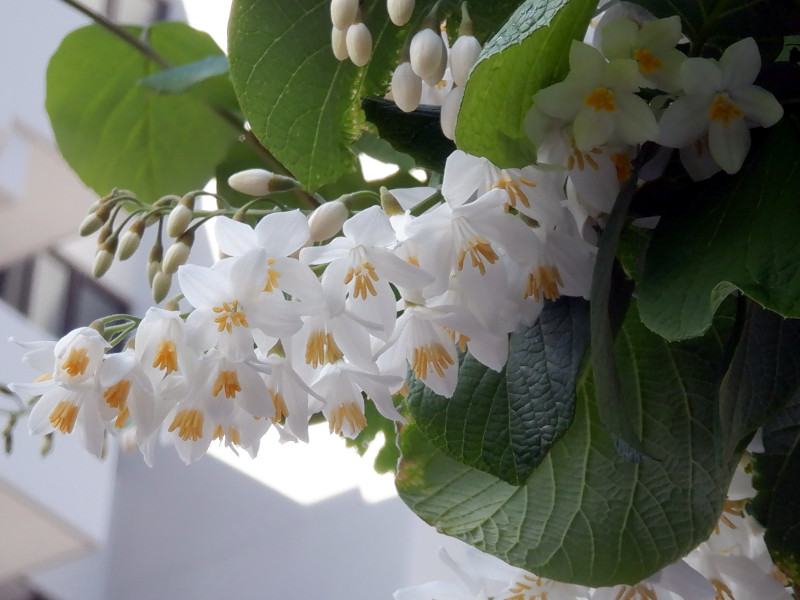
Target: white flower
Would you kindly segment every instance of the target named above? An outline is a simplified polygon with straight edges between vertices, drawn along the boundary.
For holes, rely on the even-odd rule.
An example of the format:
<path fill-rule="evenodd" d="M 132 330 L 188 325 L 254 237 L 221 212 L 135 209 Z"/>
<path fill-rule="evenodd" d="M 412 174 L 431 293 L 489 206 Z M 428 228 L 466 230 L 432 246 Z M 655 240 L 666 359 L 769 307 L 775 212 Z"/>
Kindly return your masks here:
<path fill-rule="evenodd" d="M 351 25 L 347 30 L 346 43 L 348 53 L 351 60 L 356 66 L 361 67 L 365 66 L 370 60 L 372 49 L 372 36 L 367 26 L 363 22 Z"/>
<path fill-rule="evenodd" d="M 186 362 L 195 360 L 195 358 L 185 339 L 185 332 L 184 321 L 177 312 L 151 307 L 147 312 L 137 329 L 135 340 L 135 354 L 143 370 L 154 384 L 165 377 L 175 373 L 179 374 L 186 370 Z"/>
<path fill-rule="evenodd" d="M 609 60 L 627 58 L 635 59 L 643 77 L 650 83 L 650 87 L 668 92 L 677 91 L 681 87 L 679 75 L 681 67 L 687 56 L 675 48 L 681 38 L 681 25 L 679 16 L 673 16 L 668 18 L 651 21 L 641 26 L 631 19 L 624 18 L 613 21 L 605 25 L 602 30 L 602 41 L 601 45 L 603 53 Z"/>
<path fill-rule="evenodd" d="M 702 58 L 691 58 L 686 60 L 681 69 L 682 85 L 686 95 L 678 98 L 666 109 L 660 121 L 661 133 L 657 141 L 667 147 L 680 148 L 687 146 L 707 133 L 710 152 L 715 161 L 728 173 L 735 173 L 740 169 L 750 146 L 749 128 L 755 126 L 770 127 L 779 121 L 783 114 L 783 109 L 772 94 L 762 88 L 752 84 L 761 68 L 761 60 L 757 45 L 751 37 L 729 45 L 718 62 Z"/>
<path fill-rule="evenodd" d="M 184 265 L 177 274 L 186 299 L 196 308 L 185 321 L 189 338 L 201 352 L 215 347 L 234 360 L 241 360 L 252 355 L 254 342 L 251 327 L 261 328 L 266 334 L 275 337 L 290 335 L 300 328 L 301 322 L 295 311 L 295 303 L 286 301 L 282 296 L 263 292 L 269 280 L 267 254 L 260 247 L 240 257 L 229 258 L 218 262 L 211 269 L 193 265 Z"/>
<path fill-rule="evenodd" d="M 391 85 L 391 90 L 392 96 L 399 109 L 405 112 L 410 112 L 415 110 L 419 107 L 422 91 L 422 80 L 413 70 L 410 63 L 406 61 L 401 63 L 395 70 L 392 76 Z"/>
<path fill-rule="evenodd" d="M 304 248 L 300 255 L 301 261 L 310 264 L 328 264 L 324 279 L 326 294 L 333 312 L 340 312 L 345 304 L 360 318 L 378 324 L 379 330 L 376 334 L 388 337 L 394 327 L 396 316 L 395 297 L 389 282 L 402 287 L 415 288 L 425 287 L 433 278 L 418 267 L 403 260 L 392 253 L 390 249 L 396 242 L 395 235 L 388 218 L 378 206 L 373 206 L 350 218 L 343 226 L 344 237 L 336 238 L 326 246 Z"/>
<path fill-rule="evenodd" d="M 566 122 L 571 122 L 575 143 L 578 149 L 585 151 L 609 142 L 619 142 L 634 145 L 655 139 L 658 134 L 658 126 L 652 111 L 645 101 L 635 94 L 646 83 L 639 72 L 638 64 L 632 59 L 617 59 L 607 62 L 596 48 L 574 40 L 570 52 L 570 72 L 564 81 L 539 91 L 534 97 L 534 106 L 548 116 Z"/>

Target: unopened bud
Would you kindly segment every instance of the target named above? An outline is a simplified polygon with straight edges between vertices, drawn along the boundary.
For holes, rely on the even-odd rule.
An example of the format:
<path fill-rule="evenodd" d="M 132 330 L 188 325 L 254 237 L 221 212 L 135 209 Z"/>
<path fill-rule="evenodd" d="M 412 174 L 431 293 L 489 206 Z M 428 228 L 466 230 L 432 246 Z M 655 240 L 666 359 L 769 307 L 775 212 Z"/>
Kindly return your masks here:
<path fill-rule="evenodd" d="M 318 242 L 326 240 L 332 237 L 341 231 L 342 226 L 349 216 L 349 212 L 344 203 L 338 200 L 334 200 L 323 204 L 316 208 L 308 217 L 311 242 Z"/>
<path fill-rule="evenodd" d="M 355 21 L 357 16 L 359 5 L 359 0 L 331 0 L 330 8 L 331 18 L 334 27 L 340 30 L 347 30 Z"/>
<path fill-rule="evenodd" d="M 93 267 L 93 273 L 94 277 L 99 278 L 103 276 L 108 270 L 112 264 L 117 247 L 117 237 L 110 237 L 100 246 L 99 246 L 97 250 Z"/>
<path fill-rule="evenodd" d="M 447 68 L 448 62 L 448 52 L 447 47 L 443 42 L 440 47 L 440 59 L 438 67 L 429 77 L 423 79 L 428 86 L 432 87 L 437 87 L 441 83 Z"/>
<path fill-rule="evenodd" d="M 180 312 L 179 302 L 177 298 L 173 297 L 165 303 L 164 309 L 167 310 L 176 312 Z"/>
<path fill-rule="evenodd" d="M 160 238 L 158 238 L 151 249 L 148 260 L 147 271 L 148 284 L 152 287 L 154 277 L 156 273 L 160 271 L 163 257 L 163 247 Z"/>
<path fill-rule="evenodd" d="M 451 49 L 449 58 L 452 77 L 455 85 L 459 87 L 464 87 L 466 83 L 470 69 L 474 66 L 481 51 L 481 46 L 477 39 L 471 35 L 462 35 L 456 40 Z"/>
<path fill-rule="evenodd" d="M 337 60 L 342 61 L 349 58 L 346 41 L 347 30 L 340 30 L 333 26 L 331 33 L 331 44 L 334 56 Z"/>
<path fill-rule="evenodd" d="M 196 197 L 187 195 L 173 208 L 168 217 L 167 222 L 167 232 L 170 237 L 177 238 L 185 231 L 191 222 L 194 216 L 193 211 Z"/>
<path fill-rule="evenodd" d="M 454 140 L 456 123 L 459 110 L 464 93 L 464 88 L 456 87 L 449 91 L 442 104 L 440 116 L 440 122 L 443 134 L 450 140 Z"/>
<path fill-rule="evenodd" d="M 194 232 L 190 230 L 181 235 L 167 250 L 161 267 L 161 271 L 170 276 L 176 272 L 178 268 L 188 260 L 194 240 Z M 155 289 L 155 279 L 153 285 Z"/>
<path fill-rule="evenodd" d="M 152 295 L 155 302 L 160 303 L 168 294 L 171 288 L 172 278 L 171 274 L 164 273 L 163 270 L 156 272 L 152 285 Z"/>
<path fill-rule="evenodd" d="M 249 169 L 231 175 L 228 179 L 229 186 L 235 190 L 242 193 L 253 196 L 266 196 L 272 193 L 291 190 L 299 186 L 299 182 L 290 177 L 279 175 L 263 169 Z"/>
<path fill-rule="evenodd" d="M 384 213 L 389 217 L 404 214 L 404 210 L 398 201 L 385 186 L 381 186 L 380 191 L 380 197 L 381 207 Z"/>
<path fill-rule="evenodd" d="M 79 228 L 79 234 L 84 237 L 92 234 L 99 230 L 108 220 L 111 212 L 111 206 L 101 204 L 98 208 L 87 215 L 82 222 Z"/>
<path fill-rule="evenodd" d="M 411 19 L 415 4 L 414 0 L 387 0 L 387 10 L 393 24 L 397 26 L 403 26 Z"/>
<path fill-rule="evenodd" d="M 352 62 L 359 67 L 365 66 L 370 60 L 372 49 L 372 36 L 367 26 L 363 23 L 358 23 L 350 26 L 347 31 L 346 42 L 348 53 Z"/>
<path fill-rule="evenodd" d="M 441 69 L 442 53 L 446 56 L 447 51 L 444 42 L 439 34 L 431 29 L 425 28 L 415 34 L 411 41 L 410 48 L 410 59 L 411 65 L 415 73 L 425 80 L 429 79 Z"/>
<path fill-rule="evenodd" d="M 422 90 L 422 81 L 419 76 L 415 73 L 409 62 L 404 62 L 395 69 L 392 77 L 391 86 L 392 97 L 399 108 L 405 112 L 410 112 L 416 110 L 420 102 Z"/>
<path fill-rule="evenodd" d="M 121 261 L 128 260 L 136 251 L 140 244 L 145 227 L 145 222 L 139 219 L 124 233 L 120 240 L 117 251 L 117 258 Z"/>

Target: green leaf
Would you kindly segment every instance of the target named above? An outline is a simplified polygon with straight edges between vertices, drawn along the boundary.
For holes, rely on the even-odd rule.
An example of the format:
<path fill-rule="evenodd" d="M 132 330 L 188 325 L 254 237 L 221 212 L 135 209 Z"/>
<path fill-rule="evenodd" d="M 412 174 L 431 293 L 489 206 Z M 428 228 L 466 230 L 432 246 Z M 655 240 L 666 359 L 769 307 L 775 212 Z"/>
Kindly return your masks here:
<path fill-rule="evenodd" d="M 58 146 L 65 159 L 87 185 L 103 196 L 115 187 L 133 190 L 143 202 L 152 202 L 167 194 L 182 194 L 189 190 L 201 188 L 213 177 L 216 164 L 225 154 L 237 134 L 231 126 L 220 119 L 204 101 L 211 96 L 223 102 L 225 95 L 216 82 L 206 81 L 198 85 L 197 95 L 161 95 L 139 84 L 141 79 L 157 70 L 153 64 L 129 46 L 99 27 L 91 25 L 69 33 L 53 56 L 48 67 L 46 106 Z M 158 23 L 147 30 L 149 44 L 175 64 L 189 63 L 222 52 L 209 36 L 181 23 Z M 140 28 L 129 28 L 132 33 L 140 34 Z"/>
<path fill-rule="evenodd" d="M 500 167 L 521 167 L 536 161 L 535 148 L 523 130 L 523 121 L 532 104 L 532 97 L 540 89 L 563 79 L 567 75 L 569 49 L 573 40 L 583 38 L 597 3 L 592 0 L 528 0 L 523 2 L 501 30 L 484 48 L 467 84 L 456 127 L 456 139 L 459 148 L 469 153 L 485 157 Z"/>
<path fill-rule="evenodd" d="M 763 439 L 765 453 L 756 455 L 756 469 L 752 484 L 757 491 L 756 497 L 747 508 L 766 529 L 764 538 L 774 562 L 788 575 L 796 581 L 800 580 L 800 513 L 797 509 L 800 498 L 800 479 L 796 476 L 800 470 L 800 393 L 796 393 L 785 410 L 764 427 Z"/>
<path fill-rule="evenodd" d="M 747 302 L 746 316 L 744 320 L 743 330 L 728 371 L 720 386 L 720 424 L 723 441 L 729 452 L 743 440 L 747 440 L 754 432 L 785 405 L 800 386 L 800 321 L 793 319 L 785 319 L 753 302 Z"/>
<path fill-rule="evenodd" d="M 210 56 L 195 62 L 168 69 L 143 78 L 140 83 L 156 91 L 166 93 L 183 93 L 198 83 L 211 77 L 228 73 L 228 63 L 226 55 L 220 56 Z"/>
<path fill-rule="evenodd" d="M 797 32 L 800 27 L 800 4 L 795 0 L 750 0 L 746 1 L 716 0 L 637 0 L 637 4 L 646 8 L 659 18 L 680 15 L 684 33 L 693 44 L 693 51 L 699 53 L 701 46 L 708 45 L 715 48 L 719 54 L 729 45 L 746 37 L 754 37 L 768 59 L 776 57 L 783 47 L 783 36 Z"/>
<path fill-rule="evenodd" d="M 666 339 L 683 339 L 701 334 L 709 327 L 715 310 L 727 295 L 737 289 L 766 308 L 785 316 L 800 318 L 800 247 L 797 243 L 797 233 L 800 229 L 800 206 L 797 202 L 797 191 L 800 187 L 800 139 L 794 124 L 788 118 L 766 132 L 753 149 L 741 172 L 734 176 L 719 174 L 707 181 L 688 187 L 682 197 L 676 197 L 674 210 L 662 216 L 647 252 L 644 271 L 638 289 L 641 315 L 645 324 Z"/>
<path fill-rule="evenodd" d="M 416 424 L 405 428 L 401 436 L 401 463 L 396 482 L 402 498 L 419 516 L 443 532 L 459 538 L 510 563 L 545 577 L 595 586 L 637 582 L 682 557 L 711 533 L 719 516 L 738 455 L 722 455 L 714 432 L 716 392 L 724 370 L 724 359 L 732 322 L 730 316 L 718 319 L 715 329 L 703 338 L 671 345 L 642 326 L 633 306 L 617 340 L 615 349 L 624 393 L 639 402 L 635 425 L 648 454 L 663 456 L 661 461 L 646 459 L 636 464 L 623 460 L 597 414 L 591 375 L 584 376 L 578 384 L 575 420 L 522 487 L 513 486 L 492 475 L 455 461 L 434 447 Z"/>
<path fill-rule="evenodd" d="M 400 457 L 400 450 L 396 443 L 397 435 L 394 421 L 380 414 L 373 402 L 365 402 L 365 414 L 367 421 L 367 426 L 353 439 L 345 438 L 346 446 L 355 448 L 360 456 L 364 456 L 371 444 L 375 443 L 375 439 L 378 434 L 382 433 L 384 437 L 384 442 L 376 456 L 374 464 L 375 471 L 379 473 L 396 472 L 398 461 Z"/>
<path fill-rule="evenodd" d="M 563 298 L 554 303 L 547 303 L 536 325 L 519 330 L 511 335 L 508 362 L 502 372 L 493 371 L 468 354 L 462 355 L 457 386 L 453 397 L 448 399 L 435 393 L 416 378 L 410 383 L 406 403 L 417 425 L 435 447 L 460 462 L 492 474 L 514 485 L 523 485 L 535 466 L 543 460 L 550 448 L 564 433 L 572 422 L 575 402 L 575 380 L 588 344 L 588 303 L 581 299 Z"/>

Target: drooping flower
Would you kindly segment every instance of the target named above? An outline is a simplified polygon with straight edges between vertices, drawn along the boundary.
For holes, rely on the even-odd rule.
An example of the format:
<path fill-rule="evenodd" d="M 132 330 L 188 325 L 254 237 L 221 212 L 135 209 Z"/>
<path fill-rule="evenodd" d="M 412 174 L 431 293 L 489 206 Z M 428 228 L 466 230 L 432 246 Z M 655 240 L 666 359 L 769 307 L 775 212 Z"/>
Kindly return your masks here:
<path fill-rule="evenodd" d="M 729 46 L 718 61 L 702 58 L 688 58 L 681 68 L 682 87 L 686 94 L 673 102 L 664 112 L 660 121 L 661 132 L 657 140 L 662 145 L 674 148 L 683 148 L 708 134 L 708 145 L 712 158 L 728 173 L 736 173 L 741 168 L 750 146 L 749 128 L 757 126 L 770 127 L 779 121 L 783 115 L 783 108 L 771 93 L 752 84 L 761 69 L 761 59 L 756 42 L 751 38 L 746 38 Z"/>

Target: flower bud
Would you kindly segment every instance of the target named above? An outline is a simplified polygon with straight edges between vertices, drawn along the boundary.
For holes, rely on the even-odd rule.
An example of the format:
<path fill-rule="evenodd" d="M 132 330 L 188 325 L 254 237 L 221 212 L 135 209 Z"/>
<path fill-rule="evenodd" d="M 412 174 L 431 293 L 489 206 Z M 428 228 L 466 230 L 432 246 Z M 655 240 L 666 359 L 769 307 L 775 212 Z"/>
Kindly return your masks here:
<path fill-rule="evenodd" d="M 437 87 L 442 82 L 448 63 L 448 52 L 447 47 L 443 42 L 440 47 L 440 59 L 438 68 L 426 78 L 422 78 L 429 87 Z"/>
<path fill-rule="evenodd" d="M 403 26 L 411 19 L 415 4 L 414 0 L 387 0 L 387 10 L 393 24 L 397 26 Z"/>
<path fill-rule="evenodd" d="M 117 252 L 117 258 L 121 261 L 126 260 L 132 256 L 139 247 L 145 227 L 145 222 L 139 218 L 123 235 L 120 240 Z"/>
<path fill-rule="evenodd" d="M 346 42 L 348 53 L 352 62 L 359 67 L 365 66 L 369 61 L 372 50 L 372 37 L 370 31 L 364 23 L 358 23 L 350 26 L 347 31 Z"/>
<path fill-rule="evenodd" d="M 299 182 L 290 177 L 279 175 L 263 169 L 249 169 L 231 175 L 228 179 L 229 186 L 238 192 L 253 196 L 266 196 L 276 192 L 287 191 L 299 186 Z"/>
<path fill-rule="evenodd" d="M 339 200 L 323 203 L 310 214 L 308 218 L 310 233 L 310 240 L 313 242 L 318 242 L 326 240 L 334 236 L 341 230 L 342 226 L 349 216 L 349 212 L 344 203 Z"/>
<path fill-rule="evenodd" d="M 418 75 L 414 72 L 409 62 L 404 62 L 395 69 L 392 77 L 391 86 L 391 92 L 395 102 L 400 109 L 405 112 L 410 112 L 415 110 L 419 106 L 422 90 L 422 81 Z"/>
<path fill-rule="evenodd" d="M 111 206 L 101 204 L 98 208 L 86 216 L 79 227 L 79 234 L 82 236 L 89 236 L 97 231 L 107 222 L 111 212 Z"/>
<path fill-rule="evenodd" d="M 177 238 L 185 231 L 191 222 L 194 216 L 193 209 L 194 211 L 195 198 L 192 194 L 183 197 L 177 205 L 173 208 L 168 217 L 167 222 L 167 232 L 170 237 Z"/>
<path fill-rule="evenodd" d="M 194 241 L 194 232 L 190 230 L 182 234 L 167 250 L 161 268 L 161 272 L 170 276 L 176 272 L 178 268 L 188 260 L 191 248 Z M 153 285 L 155 289 L 155 278 Z"/>
<path fill-rule="evenodd" d="M 157 261 L 149 261 L 147 265 L 147 274 L 148 284 L 152 287 L 155 275 L 161 271 L 161 260 Z"/>
<path fill-rule="evenodd" d="M 155 275 L 152 285 L 152 295 L 155 302 L 160 303 L 168 294 L 171 287 L 172 280 L 172 276 L 161 271 L 158 271 Z"/>
<path fill-rule="evenodd" d="M 99 248 L 96 254 L 93 269 L 93 277 L 100 278 L 105 274 L 113 263 L 114 253 L 108 249 L 105 244 Z"/>
<path fill-rule="evenodd" d="M 347 31 L 338 29 L 333 26 L 331 33 L 331 45 L 335 58 L 340 61 L 346 60 L 349 56 L 347 48 L 346 39 Z"/>
<path fill-rule="evenodd" d="M 163 247 L 161 243 L 160 236 L 156 241 L 151 249 L 148 260 L 147 271 L 148 284 L 152 287 L 154 277 L 157 272 L 161 270 L 161 266 L 163 257 Z"/>
<path fill-rule="evenodd" d="M 481 51 L 481 45 L 475 37 L 470 35 L 464 35 L 457 38 L 451 49 L 449 58 L 451 72 L 454 84 L 459 87 L 464 87 L 466 83 L 469 72 L 476 62 Z"/>
<path fill-rule="evenodd" d="M 410 59 L 411 65 L 415 73 L 423 79 L 429 79 L 439 71 L 441 66 L 443 50 L 446 57 L 446 47 L 440 35 L 432 29 L 425 28 L 415 34 L 411 41 L 410 48 Z"/>
<path fill-rule="evenodd" d="M 442 104 L 440 116 L 440 122 L 443 134 L 450 140 L 454 140 L 455 134 L 455 129 L 458 112 L 463 98 L 464 88 L 456 87 L 449 91 Z"/>
<path fill-rule="evenodd" d="M 388 216 L 402 215 L 405 211 L 397 200 L 386 187 L 382 186 L 380 188 L 380 197 L 381 207 L 384 213 Z"/>
<path fill-rule="evenodd" d="M 359 5 L 359 0 L 331 0 L 330 8 L 331 18 L 334 28 L 341 30 L 347 30 L 355 21 L 357 16 Z"/>

